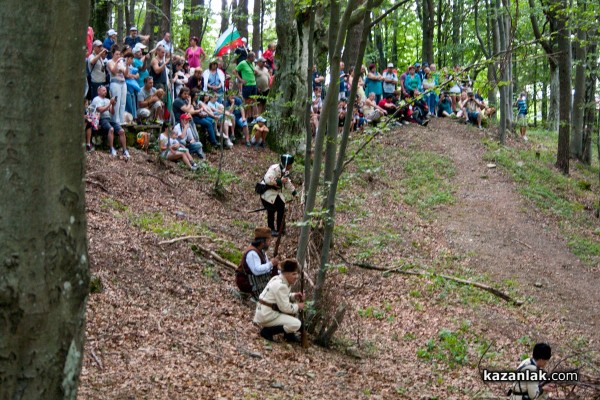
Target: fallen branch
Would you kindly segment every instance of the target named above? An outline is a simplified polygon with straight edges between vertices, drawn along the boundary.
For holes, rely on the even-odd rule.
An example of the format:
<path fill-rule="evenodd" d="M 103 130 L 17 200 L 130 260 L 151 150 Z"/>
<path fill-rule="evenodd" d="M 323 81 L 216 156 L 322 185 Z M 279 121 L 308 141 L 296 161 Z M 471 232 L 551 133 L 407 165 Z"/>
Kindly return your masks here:
<path fill-rule="evenodd" d="M 212 238 L 206 236 L 196 235 L 192 235 L 190 236 L 186 236 L 173 239 L 159 242 L 158 244 L 161 245 L 168 244 L 172 244 L 181 241 L 183 241 L 195 239 L 207 239 L 212 240 Z"/>
<path fill-rule="evenodd" d="M 90 184 L 98 186 L 101 189 L 105 192 L 108 192 L 108 189 L 101 183 L 95 180 L 89 179 L 91 178 L 86 178 L 85 182 Z"/>
<path fill-rule="evenodd" d="M 520 244 L 530 249 L 532 249 L 532 247 L 528 244 L 522 241 L 517 239 L 513 239 L 514 242 L 515 240 L 515 242 Z"/>
<path fill-rule="evenodd" d="M 100 368 L 101 369 L 103 369 L 103 365 L 99 358 L 97 356 L 94 351 L 94 349 L 91 350 L 91 355 L 94 360 Z"/>
<path fill-rule="evenodd" d="M 402 267 L 392 268 L 389 269 L 375 266 L 367 263 L 350 263 L 342 256 L 338 254 L 343 261 L 347 264 L 359 267 L 364 269 L 380 271 L 386 273 L 396 273 L 406 275 L 433 277 L 438 277 L 465 285 L 477 288 L 488 292 L 516 306 L 521 306 L 525 302 L 514 299 L 505 293 L 499 290 L 484 284 L 463 279 L 447 275 L 433 273 L 422 271 L 417 271 L 401 270 Z"/>
<path fill-rule="evenodd" d="M 200 250 L 208 255 L 216 261 L 225 266 L 233 270 L 234 271 L 239 267 L 228 260 L 227 260 L 223 258 L 213 251 L 203 246 L 196 243 L 195 246 Z"/>

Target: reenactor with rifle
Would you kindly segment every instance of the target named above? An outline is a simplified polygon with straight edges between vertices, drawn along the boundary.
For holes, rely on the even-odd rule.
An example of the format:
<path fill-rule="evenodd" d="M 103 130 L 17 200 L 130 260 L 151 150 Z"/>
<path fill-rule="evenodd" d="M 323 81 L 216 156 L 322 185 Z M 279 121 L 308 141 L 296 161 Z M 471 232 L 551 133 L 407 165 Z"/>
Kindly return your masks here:
<path fill-rule="evenodd" d="M 254 318 L 254 322 L 262 327 L 260 334 L 265 340 L 274 341 L 273 336 L 279 334 L 283 334 L 286 341 L 291 342 L 301 342 L 295 333 L 301 329 L 301 322 L 295 315 L 304 309 L 304 293 L 292 293 L 291 288 L 298 279 L 300 272 L 300 267 L 298 261 L 294 259 L 286 259 L 280 263 L 279 268 L 281 273 L 271 279 L 260 295 L 257 305 Z"/>

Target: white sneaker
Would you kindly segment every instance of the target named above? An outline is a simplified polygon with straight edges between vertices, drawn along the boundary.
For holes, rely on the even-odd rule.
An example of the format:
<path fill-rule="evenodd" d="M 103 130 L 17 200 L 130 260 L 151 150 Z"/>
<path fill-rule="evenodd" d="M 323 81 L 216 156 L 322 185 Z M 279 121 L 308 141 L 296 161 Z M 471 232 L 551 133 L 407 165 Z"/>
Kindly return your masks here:
<path fill-rule="evenodd" d="M 123 154 L 124 158 L 129 159 L 130 157 L 130 155 L 127 149 L 126 148 L 123 152 Z"/>
<path fill-rule="evenodd" d="M 110 154 L 110 156 L 115 157 L 117 156 L 117 153 L 115 149 L 113 148 L 111 148 L 109 152 Z"/>
<path fill-rule="evenodd" d="M 523 136 L 523 138 L 522 138 L 524 142 L 527 142 L 528 140 L 527 136 Z"/>
<path fill-rule="evenodd" d="M 229 138 L 227 138 L 226 141 L 226 147 L 230 149 L 233 147 L 233 144 Z"/>

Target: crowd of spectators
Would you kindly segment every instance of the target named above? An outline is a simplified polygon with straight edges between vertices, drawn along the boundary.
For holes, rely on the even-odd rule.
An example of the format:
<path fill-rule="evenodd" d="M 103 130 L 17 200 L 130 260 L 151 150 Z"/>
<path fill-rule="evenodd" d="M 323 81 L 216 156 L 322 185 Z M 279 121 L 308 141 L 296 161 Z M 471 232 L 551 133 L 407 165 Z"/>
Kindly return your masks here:
<path fill-rule="evenodd" d="M 92 39 L 86 64 L 88 75 L 86 142 L 87 151 L 93 150 L 91 139 L 95 130 L 107 135 L 110 155 L 118 154 L 113 146 L 114 134 L 118 135 L 124 157 L 129 157 L 123 124 L 156 124 L 160 127 L 166 120 L 172 126 L 178 140 L 187 150 L 189 156 L 204 157 L 203 143 L 212 147 L 232 148 L 237 135 L 247 147 L 265 148 L 269 131 L 267 119 L 263 115 L 271 86 L 276 72 L 275 56 L 276 45 L 271 43 L 260 57 L 248 48 L 246 39 L 234 50 L 229 65 L 220 57 L 208 59 L 198 37 L 191 37 L 187 49 L 176 49 L 168 31 L 152 50 L 148 45 L 151 36 L 139 34 L 134 25 L 121 45 L 117 43 L 117 33 L 111 29 L 103 41 Z M 351 129 L 362 131 L 367 124 L 375 125 L 386 117 L 392 125 L 400 126 L 412 123 L 427 126 L 431 118 L 450 117 L 476 124 L 481 130 L 483 117 L 492 113 L 481 97 L 473 92 L 471 79 L 460 66 L 438 70 L 435 64 L 417 62 L 400 71 L 390 62 L 383 69 L 374 63 L 360 66 L 357 96 L 354 100 L 348 98 L 354 75 L 354 67 L 348 68 L 341 62 L 339 80 L 321 74 L 315 64 L 313 68 L 312 88 L 311 127 L 316 136 L 325 92 L 331 84 L 339 84 L 338 113 L 339 129 L 343 128 L 347 114 L 351 113 Z M 187 160 L 185 156 L 170 152 L 170 142 L 163 141 L 160 148 L 170 159 Z M 170 132 L 164 137 L 172 139 Z"/>
<path fill-rule="evenodd" d="M 232 148 L 238 131 L 246 147 L 265 148 L 268 131 L 267 121 L 263 116 L 275 69 L 274 56 L 276 45 L 270 43 L 262 56 L 257 58 L 255 52 L 248 50 L 246 38 L 233 52 L 235 65 L 229 65 L 220 57 L 208 59 L 197 37 L 191 37 L 187 49 L 176 49 L 168 31 L 151 50 L 149 46 L 150 36 L 138 34 L 137 28 L 132 26 L 122 44 L 117 43 L 117 32 L 110 28 L 104 41 L 90 39 L 86 63 L 87 75 L 86 104 L 86 151 L 93 151 L 92 137 L 94 133 L 107 135 L 110 155 L 118 155 L 114 145 L 114 135 L 118 134 L 123 156 L 128 159 L 124 127 L 131 124 L 161 126 L 166 121 L 172 128 L 168 133 L 162 128 L 163 137 L 159 142 L 161 153 L 171 160 L 191 161 L 191 156 L 204 157 L 202 143 L 218 148 L 222 136 L 224 148 Z M 188 151 L 187 156 L 182 156 L 180 151 L 171 150 L 174 132 L 186 122 L 189 126 L 178 132 L 177 139 Z"/>

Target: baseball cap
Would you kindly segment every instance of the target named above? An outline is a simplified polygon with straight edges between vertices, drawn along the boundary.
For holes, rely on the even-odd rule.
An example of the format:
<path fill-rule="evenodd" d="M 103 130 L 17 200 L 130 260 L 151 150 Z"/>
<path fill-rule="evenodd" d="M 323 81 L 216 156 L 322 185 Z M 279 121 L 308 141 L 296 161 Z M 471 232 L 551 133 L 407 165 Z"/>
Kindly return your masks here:
<path fill-rule="evenodd" d="M 138 30 L 136 26 L 132 26 L 130 29 L 130 31 L 137 31 Z"/>
<path fill-rule="evenodd" d="M 243 39 L 242 37 L 242 42 L 247 43 L 247 39 L 244 37 Z"/>
<path fill-rule="evenodd" d="M 93 46 L 102 46 L 103 44 L 100 40 L 96 40 L 93 42 Z"/>
<path fill-rule="evenodd" d="M 420 67 L 422 65 L 418 62 L 417 62 L 413 65 L 416 67 Z"/>
<path fill-rule="evenodd" d="M 107 34 L 109 37 L 115 35 L 117 35 L 117 32 L 113 29 L 109 29 Z"/>
<path fill-rule="evenodd" d="M 137 43 L 132 50 L 133 54 L 134 53 L 141 51 L 141 50 L 146 48 L 148 46 L 146 46 L 141 43 Z"/>
<path fill-rule="evenodd" d="M 265 123 L 266 121 L 266 119 L 261 116 L 260 116 L 256 118 L 256 122 L 258 122 Z"/>
<path fill-rule="evenodd" d="M 259 57 L 257 60 L 257 62 L 266 62 L 266 59 L 263 57 Z"/>
<path fill-rule="evenodd" d="M 191 119 L 191 116 L 189 114 L 185 113 L 183 114 L 181 114 L 180 119 Z"/>
<path fill-rule="evenodd" d="M 393 68 L 394 67 L 393 63 L 388 63 L 387 67 L 389 68 Z"/>

